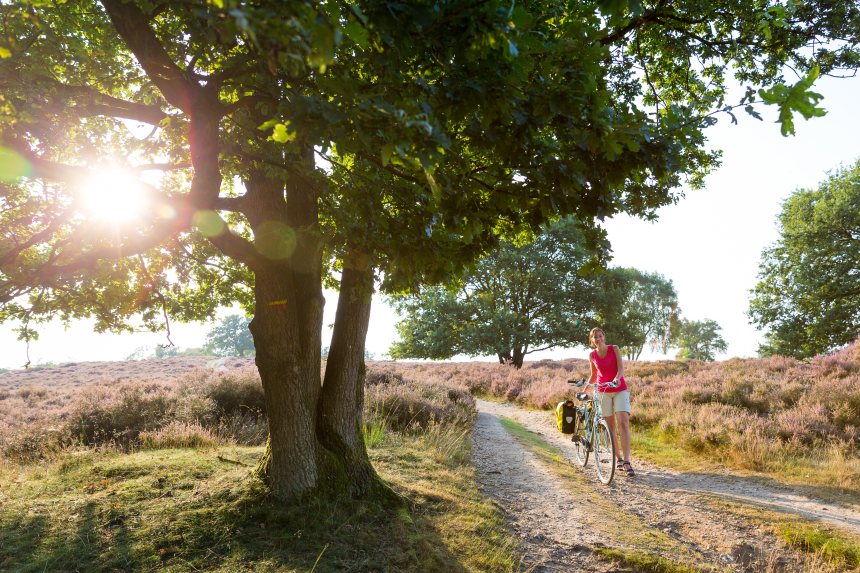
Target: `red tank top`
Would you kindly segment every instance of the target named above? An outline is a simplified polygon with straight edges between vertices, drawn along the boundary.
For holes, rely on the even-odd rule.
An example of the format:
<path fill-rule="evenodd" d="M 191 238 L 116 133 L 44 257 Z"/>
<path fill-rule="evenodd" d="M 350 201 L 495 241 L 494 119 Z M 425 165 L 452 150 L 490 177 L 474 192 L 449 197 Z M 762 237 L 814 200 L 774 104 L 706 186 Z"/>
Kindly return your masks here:
<path fill-rule="evenodd" d="M 609 345 L 605 356 L 602 359 L 598 354 L 596 349 L 591 352 L 590 358 L 596 369 L 597 373 L 597 383 L 605 383 L 614 380 L 618 372 L 616 349 L 614 345 Z M 627 389 L 626 382 L 622 376 L 618 388 L 602 387 L 598 387 L 598 391 L 609 393 L 619 392 Z"/>

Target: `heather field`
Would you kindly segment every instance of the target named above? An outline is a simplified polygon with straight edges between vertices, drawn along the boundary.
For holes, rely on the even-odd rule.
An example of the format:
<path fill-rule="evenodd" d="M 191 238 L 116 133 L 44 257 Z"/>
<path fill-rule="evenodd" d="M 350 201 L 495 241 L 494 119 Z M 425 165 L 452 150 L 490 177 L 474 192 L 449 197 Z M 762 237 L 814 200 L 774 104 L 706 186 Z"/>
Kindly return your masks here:
<path fill-rule="evenodd" d="M 576 359 L 527 363 L 521 370 L 488 362 L 453 363 L 375 362 L 368 364 L 365 407 L 366 441 L 372 461 L 384 479 L 407 501 L 407 513 L 346 499 L 312 498 L 287 507 L 272 503 L 252 471 L 266 437 L 265 404 L 253 360 L 174 357 L 139 361 L 73 364 L 0 374 L 0 570 L 31 571 L 239 571 L 441 571 L 510 572 L 523 570 L 523 551 L 500 510 L 477 488 L 470 436 L 476 413 L 475 397 L 514 403 L 547 421 L 555 404 L 571 393 L 566 380 L 587 376 L 587 362 Z M 626 369 L 633 396 L 634 458 L 690 472 L 753 474 L 781 483 L 814 487 L 814 495 L 855 501 L 860 488 L 860 343 L 805 363 L 783 358 L 732 360 L 717 363 L 675 362 L 628 363 Z M 853 538 L 814 525 L 782 526 L 779 516 L 758 517 L 759 526 L 783 536 L 786 544 L 832 563 L 814 571 L 846 571 L 860 563 L 860 547 Z M 690 571 L 684 563 L 667 569 L 665 556 L 648 544 L 652 565 L 642 571 Z M 605 570 L 607 559 L 625 563 L 639 555 L 628 546 L 620 555 L 584 554 Z M 586 480 L 568 464 L 561 464 L 565 479 Z M 743 519 L 722 509 L 717 521 Z M 651 503 L 665 493 L 653 489 Z M 718 557 L 707 550 L 697 559 Z M 68 538 L 69 522 L 78 534 Z"/>
<path fill-rule="evenodd" d="M 806 363 L 787 358 L 737 359 L 712 363 L 674 361 L 630 363 L 625 364 L 633 398 L 635 425 L 640 455 L 667 450 L 685 452 L 736 469 L 774 473 L 790 481 L 819 484 L 860 492 L 860 343 Z M 76 448 L 115 447 L 125 451 L 174 445 L 259 445 L 265 438 L 265 415 L 261 387 L 251 358 L 215 360 L 204 357 L 178 357 L 128 362 L 75 364 L 0 375 L 0 450 L 5 458 L 25 462 L 49 458 L 56 453 Z M 529 362 L 520 370 L 493 363 L 374 362 L 369 364 L 366 398 L 368 440 L 387 429 L 424 429 L 441 421 L 464 422 L 475 411 L 472 396 L 492 397 L 527 407 L 548 410 L 570 393 L 566 380 L 585 377 L 589 371 L 585 359 Z"/>
<path fill-rule="evenodd" d="M 686 454 L 704 462 L 722 465 L 737 470 L 766 473 L 786 482 L 823 486 L 848 493 L 860 493 L 860 343 L 856 343 L 839 352 L 804 363 L 791 358 L 739 359 L 711 363 L 694 361 L 628 362 L 625 367 L 633 401 L 634 455 L 652 455 L 663 463 L 687 464 L 683 459 Z M 527 407 L 550 410 L 571 393 L 566 381 L 588 377 L 588 363 L 583 359 L 526 363 L 519 371 L 501 365 L 485 363 L 375 363 L 374 370 L 393 376 L 437 384 L 463 385 L 475 395 L 497 398 Z"/>

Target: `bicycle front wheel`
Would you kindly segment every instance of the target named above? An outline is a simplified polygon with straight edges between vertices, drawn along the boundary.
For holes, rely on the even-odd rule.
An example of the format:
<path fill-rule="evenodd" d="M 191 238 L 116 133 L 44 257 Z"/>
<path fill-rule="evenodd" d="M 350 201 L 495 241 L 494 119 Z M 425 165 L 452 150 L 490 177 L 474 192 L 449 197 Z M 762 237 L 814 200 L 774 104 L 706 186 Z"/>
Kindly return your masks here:
<path fill-rule="evenodd" d="M 594 447 L 594 459 L 599 480 L 604 484 L 608 484 L 612 481 L 616 467 L 614 442 L 606 420 L 601 419 L 598 423 Z"/>
<path fill-rule="evenodd" d="M 580 466 L 584 467 L 588 463 L 590 445 L 587 435 L 587 427 L 589 420 L 584 419 L 578 412 L 577 415 L 577 421 L 575 431 L 572 437 L 574 445 L 576 459 Z"/>

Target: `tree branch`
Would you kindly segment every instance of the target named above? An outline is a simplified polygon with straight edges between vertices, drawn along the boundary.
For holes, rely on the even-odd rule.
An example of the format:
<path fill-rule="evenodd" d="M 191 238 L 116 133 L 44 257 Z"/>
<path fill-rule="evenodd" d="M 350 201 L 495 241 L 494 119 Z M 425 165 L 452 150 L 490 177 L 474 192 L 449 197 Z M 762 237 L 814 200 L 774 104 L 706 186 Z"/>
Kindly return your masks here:
<path fill-rule="evenodd" d="M 55 86 L 57 95 L 63 97 L 49 103 L 48 111 L 69 111 L 81 117 L 92 116 L 106 116 L 133 120 L 153 125 L 157 125 L 169 115 L 158 106 L 131 102 L 107 95 L 87 86 L 71 86 L 56 82 Z"/>
<path fill-rule="evenodd" d="M 200 99 L 204 88 L 192 78 L 173 61 L 148 24 L 149 18 L 134 2 L 125 2 L 121 0 L 101 0 L 115 28 L 149 77 L 158 88 L 170 104 L 189 114 L 195 101 Z"/>

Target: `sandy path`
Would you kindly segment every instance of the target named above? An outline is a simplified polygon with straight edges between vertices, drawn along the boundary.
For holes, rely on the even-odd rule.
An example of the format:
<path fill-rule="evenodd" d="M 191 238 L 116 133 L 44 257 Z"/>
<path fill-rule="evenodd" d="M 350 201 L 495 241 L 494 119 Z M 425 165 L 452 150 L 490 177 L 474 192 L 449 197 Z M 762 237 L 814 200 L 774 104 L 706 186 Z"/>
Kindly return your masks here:
<path fill-rule="evenodd" d="M 804 558 L 785 548 L 755 524 L 735 514 L 714 509 L 713 505 L 702 504 L 702 496 L 712 496 L 746 504 L 822 520 L 860 533 L 860 506 L 836 506 L 802 496 L 786 488 L 765 486 L 743 477 L 675 472 L 636 460 L 637 476 L 631 480 L 619 474 L 610 486 L 599 485 L 592 463 L 583 470 L 577 468 L 570 439 L 557 432 L 550 412 L 526 410 L 510 405 L 478 400 L 479 415 L 474 434 L 474 462 L 478 471 L 480 484 L 486 494 L 496 499 L 508 516 L 521 541 L 526 563 L 537 571 L 624 571 L 600 561 L 592 549 L 601 543 L 618 549 L 634 549 L 643 547 L 626 547 L 615 538 L 582 529 L 580 523 L 589 495 L 577 495 L 538 463 L 537 459 L 500 426 L 499 417 L 505 417 L 515 420 L 561 450 L 575 471 L 584 471 L 594 492 L 610 501 L 618 510 L 607 518 L 608 528 L 623 527 L 625 520 L 635 519 L 643 526 L 658 531 L 675 541 L 686 562 L 695 561 L 733 571 L 804 571 Z"/>

